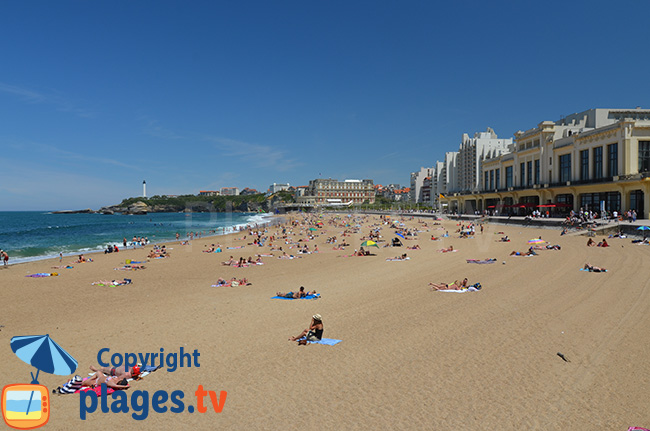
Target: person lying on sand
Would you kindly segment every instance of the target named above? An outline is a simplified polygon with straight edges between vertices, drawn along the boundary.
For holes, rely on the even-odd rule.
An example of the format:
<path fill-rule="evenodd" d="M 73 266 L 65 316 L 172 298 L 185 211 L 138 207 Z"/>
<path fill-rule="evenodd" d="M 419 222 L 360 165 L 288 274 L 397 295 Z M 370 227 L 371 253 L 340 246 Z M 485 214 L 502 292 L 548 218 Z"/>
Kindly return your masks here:
<path fill-rule="evenodd" d="M 229 266 L 230 266 L 236 263 L 233 256 L 230 256 L 229 260 L 222 262 L 222 265 Z"/>
<path fill-rule="evenodd" d="M 111 388 L 115 390 L 120 390 L 127 389 L 130 387 L 128 384 L 127 378 L 121 378 L 117 376 L 107 376 L 102 372 L 98 371 L 92 376 L 82 381 L 81 386 L 84 387 L 97 387 L 104 383 L 106 384 L 108 388 Z"/>
<path fill-rule="evenodd" d="M 589 271 L 590 272 L 605 272 L 608 271 L 604 268 L 591 265 L 588 263 L 586 263 L 584 267 L 584 269 Z"/>
<path fill-rule="evenodd" d="M 467 278 L 463 278 L 465 279 L 461 282 L 457 280 L 450 284 L 444 283 L 429 283 L 431 290 L 461 290 L 467 288 L 468 280 Z"/>
<path fill-rule="evenodd" d="M 276 296 L 287 298 L 290 298 L 299 299 L 309 295 L 314 295 L 317 293 L 315 290 L 307 292 L 305 292 L 304 287 L 305 286 L 301 286 L 298 292 L 289 292 L 285 293 L 279 292 L 276 293 Z"/>
<path fill-rule="evenodd" d="M 451 245 L 447 248 L 443 249 L 439 249 L 438 251 L 444 253 L 449 252 L 453 252 L 454 250 L 453 246 Z"/>
<path fill-rule="evenodd" d="M 299 341 L 299 345 L 306 345 L 308 341 L 317 341 L 322 339 L 323 331 L 324 329 L 321 314 L 315 314 L 312 318 L 309 327 L 303 331 L 299 336 L 291 337 L 290 336 L 289 341 L 297 341 L 304 337 L 305 339 Z"/>
<path fill-rule="evenodd" d="M 90 370 L 97 373 L 106 374 L 107 376 L 116 377 L 119 379 L 137 378 L 141 373 L 140 369 L 137 365 L 130 368 L 129 367 L 129 371 L 125 371 L 125 366 L 115 367 L 103 367 L 97 368 L 91 365 Z"/>
<path fill-rule="evenodd" d="M 111 285 L 116 286 L 129 284 L 133 283 L 131 279 L 126 279 L 126 278 L 122 280 L 100 280 L 96 282 L 93 282 L 92 285 Z"/>

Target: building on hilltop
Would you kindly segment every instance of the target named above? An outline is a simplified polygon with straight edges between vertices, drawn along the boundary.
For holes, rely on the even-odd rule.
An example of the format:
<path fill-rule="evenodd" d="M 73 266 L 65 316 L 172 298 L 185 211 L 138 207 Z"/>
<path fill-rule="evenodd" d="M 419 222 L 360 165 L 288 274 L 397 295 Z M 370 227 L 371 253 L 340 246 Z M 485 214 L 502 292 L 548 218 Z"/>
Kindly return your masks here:
<path fill-rule="evenodd" d="M 199 196 L 219 196 L 221 192 L 217 191 L 199 191 L 198 197 Z"/>
<path fill-rule="evenodd" d="M 270 187 L 269 185 L 268 193 L 273 194 L 280 191 L 287 190 L 291 187 L 289 183 L 273 183 Z"/>
<path fill-rule="evenodd" d="M 240 192 L 238 188 L 236 187 L 222 187 L 220 191 L 222 196 L 235 196 L 239 195 Z"/>
<path fill-rule="evenodd" d="M 446 197 L 451 211 L 471 212 L 489 210 L 504 212 L 516 211 L 529 212 L 535 209 L 591 210 L 599 212 L 603 206 L 607 212 L 634 210 L 639 218 L 647 218 L 650 210 L 650 109 L 603 109 L 597 108 L 570 115 L 557 121 L 541 121 L 536 128 L 517 132 L 510 152 L 489 154 L 482 162 L 479 191 L 472 193 L 457 192 Z"/>
<path fill-rule="evenodd" d="M 250 195 L 259 194 L 260 192 L 255 189 L 250 188 L 246 187 L 238 194 L 243 195 Z"/>

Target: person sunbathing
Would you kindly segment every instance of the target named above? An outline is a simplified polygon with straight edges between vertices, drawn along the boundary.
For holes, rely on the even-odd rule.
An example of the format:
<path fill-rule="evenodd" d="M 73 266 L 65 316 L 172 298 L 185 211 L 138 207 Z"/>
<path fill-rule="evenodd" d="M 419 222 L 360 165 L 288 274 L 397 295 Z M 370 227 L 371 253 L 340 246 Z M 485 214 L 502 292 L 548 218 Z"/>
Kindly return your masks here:
<path fill-rule="evenodd" d="M 289 292 L 285 293 L 279 292 L 276 293 L 276 296 L 287 298 L 299 299 L 309 295 L 314 295 L 317 293 L 315 290 L 307 292 L 305 292 L 304 287 L 305 286 L 301 286 L 298 292 Z"/>
<path fill-rule="evenodd" d="M 587 246 L 596 246 L 596 245 L 595 241 L 591 238 L 590 237 L 587 243 Z"/>
<path fill-rule="evenodd" d="M 608 271 L 604 268 L 591 265 L 588 263 L 586 263 L 584 267 L 584 269 L 589 271 L 590 272 L 605 272 Z"/>
<path fill-rule="evenodd" d="M 598 243 L 597 246 L 600 247 L 609 247 L 609 245 L 606 240 L 607 239 L 603 239 L 603 241 Z"/>
<path fill-rule="evenodd" d="M 111 285 L 116 286 L 129 284 L 133 283 L 131 279 L 126 279 L 126 278 L 122 280 L 109 280 L 111 281 L 105 280 L 100 280 L 96 282 L 93 282 L 92 285 Z"/>
<path fill-rule="evenodd" d="M 128 389 L 129 387 L 127 378 L 121 378 L 117 376 L 107 376 L 102 372 L 98 371 L 92 376 L 82 382 L 81 386 L 84 387 L 92 387 L 92 388 L 100 386 L 103 383 L 107 385 L 107 387 L 116 390 Z"/>
<path fill-rule="evenodd" d="M 324 329 L 321 314 L 315 314 L 312 318 L 309 327 L 303 331 L 300 335 L 294 337 L 290 337 L 288 341 L 299 341 L 299 345 L 303 345 L 307 344 L 307 341 L 318 341 L 322 339 Z M 299 340 L 303 338 L 304 336 L 305 340 Z"/>
<path fill-rule="evenodd" d="M 502 242 L 510 242 L 510 240 L 507 235 L 503 237 L 499 240 Z"/>
<path fill-rule="evenodd" d="M 453 246 L 451 244 L 448 248 L 437 250 L 440 252 L 444 253 L 449 252 L 453 252 L 454 250 Z"/>
<path fill-rule="evenodd" d="M 229 266 L 233 266 L 231 265 L 235 264 L 235 261 L 233 256 L 230 256 L 229 260 L 222 262 L 222 265 Z"/>
<path fill-rule="evenodd" d="M 461 283 L 459 280 L 455 280 L 454 282 L 449 284 L 445 283 L 429 283 L 431 290 L 462 290 L 467 288 L 468 280 L 469 279 L 465 278 Z"/>
<path fill-rule="evenodd" d="M 117 377 L 119 381 L 119 379 L 137 378 L 141 373 L 140 367 L 136 365 L 130 368 L 127 372 L 124 366 L 114 367 L 103 367 L 97 368 L 91 365 L 89 370 L 99 373 L 104 374 L 111 377 Z"/>
<path fill-rule="evenodd" d="M 416 244 L 417 245 L 415 245 L 411 247 L 407 247 L 407 249 L 412 250 L 419 250 L 421 249 L 420 246 Z"/>

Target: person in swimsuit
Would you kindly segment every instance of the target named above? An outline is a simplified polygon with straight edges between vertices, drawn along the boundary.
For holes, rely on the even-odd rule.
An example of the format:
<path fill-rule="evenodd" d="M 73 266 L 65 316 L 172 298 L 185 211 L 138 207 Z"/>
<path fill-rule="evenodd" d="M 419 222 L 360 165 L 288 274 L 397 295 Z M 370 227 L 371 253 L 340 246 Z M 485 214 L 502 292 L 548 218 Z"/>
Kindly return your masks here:
<path fill-rule="evenodd" d="M 279 292 L 276 293 L 276 296 L 287 298 L 292 298 L 296 299 L 303 298 L 308 295 L 312 295 L 316 294 L 316 291 L 305 292 L 304 287 L 305 286 L 301 286 L 298 292 L 289 292 L 285 293 Z"/>
<path fill-rule="evenodd" d="M 588 263 L 586 263 L 584 267 L 584 269 L 589 271 L 590 272 L 606 272 L 607 270 L 605 268 L 599 267 L 594 266 Z"/>
<path fill-rule="evenodd" d="M 468 280 L 467 278 L 463 278 L 465 279 L 461 282 L 457 280 L 452 283 L 448 284 L 444 283 L 429 283 L 431 290 L 462 290 L 467 288 Z"/>
<path fill-rule="evenodd" d="M 105 374 L 112 377 L 117 377 L 117 380 L 132 378 L 137 378 L 140 374 L 140 369 L 137 365 L 130 368 L 129 371 L 125 371 L 125 366 L 115 367 L 103 367 L 97 368 L 91 365 L 90 367 L 91 371 L 95 371 L 96 373 L 100 373 Z"/>
<path fill-rule="evenodd" d="M 289 338 L 289 341 L 297 341 L 301 344 L 307 344 L 307 341 L 317 341 L 322 339 L 323 331 L 324 330 L 323 325 L 322 318 L 320 314 L 315 314 L 312 318 L 309 328 L 305 329 L 299 336 Z"/>

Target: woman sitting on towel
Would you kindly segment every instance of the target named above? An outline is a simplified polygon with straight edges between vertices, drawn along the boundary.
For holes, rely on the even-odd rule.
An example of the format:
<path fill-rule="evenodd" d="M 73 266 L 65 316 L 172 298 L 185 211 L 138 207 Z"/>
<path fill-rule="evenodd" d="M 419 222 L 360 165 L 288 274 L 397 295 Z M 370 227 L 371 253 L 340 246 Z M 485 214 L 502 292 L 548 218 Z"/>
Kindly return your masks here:
<path fill-rule="evenodd" d="M 460 290 L 467 289 L 468 280 L 466 277 L 461 283 L 457 280 L 450 284 L 442 283 L 429 283 L 431 290 Z"/>
<path fill-rule="evenodd" d="M 323 327 L 322 318 L 320 314 L 315 314 L 312 318 L 309 328 L 305 329 L 299 336 L 289 338 L 289 341 L 298 341 L 302 345 L 307 344 L 307 341 L 318 341 L 322 339 L 323 331 Z"/>

